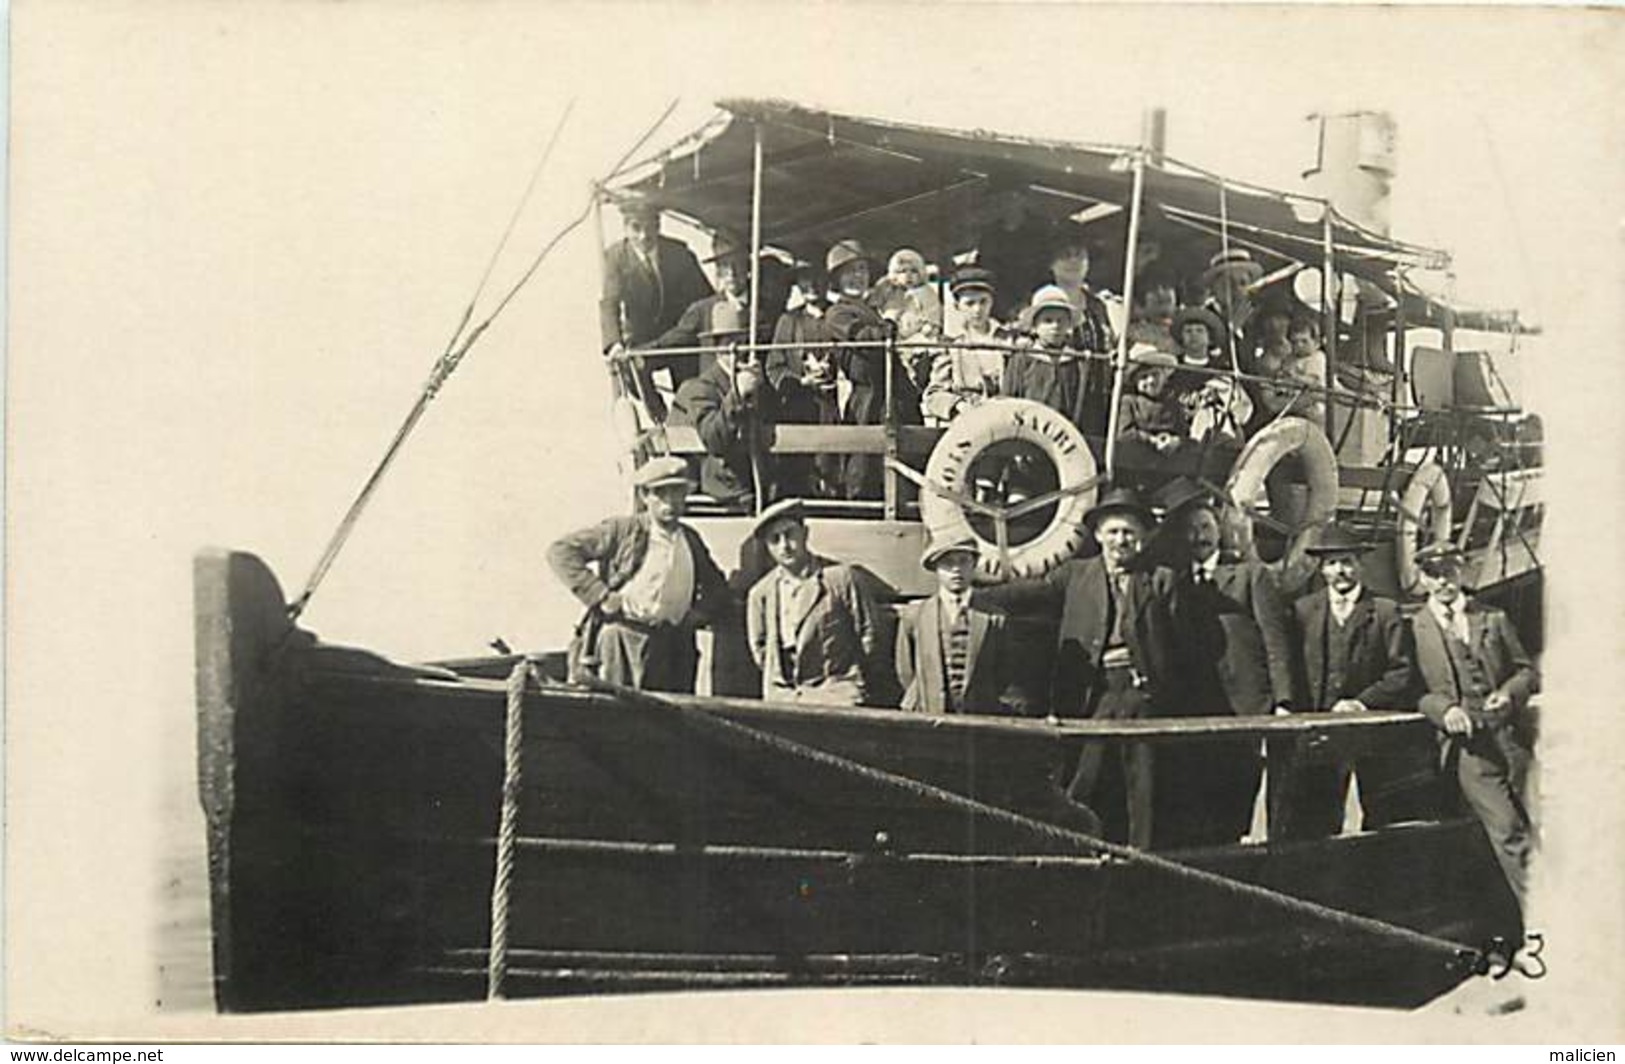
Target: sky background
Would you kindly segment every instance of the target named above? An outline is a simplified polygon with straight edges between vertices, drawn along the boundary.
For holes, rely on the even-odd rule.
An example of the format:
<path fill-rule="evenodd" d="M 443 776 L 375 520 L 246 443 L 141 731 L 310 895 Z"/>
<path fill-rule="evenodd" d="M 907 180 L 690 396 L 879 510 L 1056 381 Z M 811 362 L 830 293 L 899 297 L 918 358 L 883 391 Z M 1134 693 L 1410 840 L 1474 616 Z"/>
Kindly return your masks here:
<path fill-rule="evenodd" d="M 1617 526 L 1618 248 L 1621 234 L 1620 19 L 1612 14 L 1521 10 L 1019 5 L 760 6 L 740 4 L 128 3 L 23 4 L 13 11 L 7 486 L 11 848 L 44 896 L 34 927 L 72 926 L 60 960 L 41 964 L 22 1003 L 59 1008 L 84 986 L 72 944 L 125 943 L 130 929 L 76 916 L 80 896 L 50 886 L 95 880 L 110 866 L 140 868 L 149 837 L 106 813 L 136 806 L 157 776 L 183 796 L 191 784 L 191 555 L 206 544 L 253 550 L 268 561 L 291 596 L 412 402 L 465 306 L 562 108 L 574 96 L 575 111 L 481 303 L 488 308 L 547 238 L 584 204 L 588 188 L 676 96 L 683 102 L 653 141 L 663 145 L 700 124 L 721 96 L 770 96 L 903 121 L 1091 141 L 1134 142 L 1145 107 L 1166 106 L 1170 154 L 1244 180 L 1291 189 L 1314 156 L 1310 111 L 1388 108 L 1400 130 L 1393 232 L 1406 240 L 1453 249 L 1464 299 L 1520 307 L 1545 326 L 1552 365 L 1524 375 L 1528 404 L 1548 414 L 1555 495 L 1586 500 L 1548 524 L 1551 557 L 1589 558 L 1588 529 Z M 623 508 L 596 349 L 597 245 L 589 226 L 566 239 L 441 393 L 305 617 L 322 636 L 413 658 L 476 654 L 496 635 L 520 647 L 559 646 L 577 610 L 544 567 L 553 537 Z M 150 953 L 106 945 L 98 981 L 150 976 Z M 1610 633 L 1554 612 L 1554 637 Z M 53 801 L 83 780 L 95 800 Z M 1613 588 L 1584 571 L 1568 587 Z M 29 826 L 49 806 L 50 831 Z"/>

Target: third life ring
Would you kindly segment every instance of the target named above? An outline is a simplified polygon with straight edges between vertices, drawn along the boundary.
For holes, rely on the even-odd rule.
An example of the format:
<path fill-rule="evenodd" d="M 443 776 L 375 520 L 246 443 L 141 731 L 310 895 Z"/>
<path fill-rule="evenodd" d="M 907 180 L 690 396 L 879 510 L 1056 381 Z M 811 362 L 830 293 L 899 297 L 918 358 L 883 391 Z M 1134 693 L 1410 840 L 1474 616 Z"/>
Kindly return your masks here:
<path fill-rule="evenodd" d="M 1288 583 L 1295 584 L 1301 575 L 1303 538 L 1306 532 L 1334 519 L 1336 513 L 1339 479 L 1335 452 L 1323 429 L 1303 417 L 1285 417 L 1274 422 L 1250 438 L 1238 457 L 1226 484 L 1226 493 L 1243 514 L 1251 512 L 1260 494 L 1265 492 L 1266 477 L 1287 457 L 1296 456 L 1307 480 L 1308 496 L 1303 512 L 1294 524 L 1298 533 L 1280 564 L 1281 574 Z M 1244 522 L 1245 527 L 1233 530 L 1244 544 L 1247 554 L 1252 552 L 1250 522 Z"/>
<path fill-rule="evenodd" d="M 1020 498 L 1004 492 L 1010 485 L 985 483 L 988 473 L 1019 471 L 1041 455 L 1051 470 L 1040 470 L 1043 490 L 1030 490 L 1033 497 L 1053 491 L 1062 492 L 1042 529 L 1022 542 L 1010 542 L 1007 577 L 1038 577 L 1075 555 L 1085 540 L 1084 517 L 1096 500 L 1097 463 L 1082 434 L 1063 414 L 1043 404 L 1027 399 L 994 398 L 961 412 L 950 424 L 928 458 L 925 478 L 950 494 L 978 498 L 992 489 L 994 496 L 984 500 L 1000 506 L 1013 506 Z M 921 493 L 921 515 L 929 535 L 936 539 L 974 538 L 995 549 L 982 552 L 981 570 L 990 577 L 1000 575 L 996 547 L 985 528 L 980 532 L 972 523 L 973 514 L 950 498 L 928 488 Z M 1014 444 L 1007 462 L 978 463 L 1000 444 Z"/>
<path fill-rule="evenodd" d="M 1415 559 L 1420 545 L 1448 540 L 1451 534 L 1453 519 L 1451 490 L 1445 471 L 1436 463 L 1429 461 L 1418 467 L 1407 483 L 1399 504 L 1398 530 L 1396 538 L 1396 568 L 1401 588 L 1408 594 L 1417 593 L 1421 588 L 1420 575 Z"/>

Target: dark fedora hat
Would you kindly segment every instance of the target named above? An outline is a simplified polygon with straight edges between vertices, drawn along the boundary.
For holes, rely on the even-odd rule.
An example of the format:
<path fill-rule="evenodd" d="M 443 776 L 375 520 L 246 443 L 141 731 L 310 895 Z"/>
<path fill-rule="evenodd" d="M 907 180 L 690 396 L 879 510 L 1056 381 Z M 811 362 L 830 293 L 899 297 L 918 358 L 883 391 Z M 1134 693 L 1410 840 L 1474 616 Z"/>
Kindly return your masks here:
<path fill-rule="evenodd" d="M 1185 325 L 1195 322 L 1202 324 L 1208 331 L 1210 345 L 1219 343 L 1223 338 L 1225 329 L 1222 320 L 1210 309 L 1204 306 L 1194 305 L 1180 308 L 1176 313 L 1171 323 L 1170 329 L 1177 343 Z"/>
<path fill-rule="evenodd" d="M 1129 513 L 1137 517 L 1147 529 L 1155 526 L 1156 520 L 1153 512 L 1136 491 L 1126 487 L 1115 487 L 1108 490 L 1090 510 L 1084 514 L 1084 523 L 1092 529 L 1101 519 L 1112 514 Z"/>
<path fill-rule="evenodd" d="M 1181 475 L 1163 486 L 1153 495 L 1153 502 L 1163 510 L 1165 517 L 1171 517 L 1184 509 L 1198 504 L 1212 508 L 1219 507 L 1220 501 L 1213 490 L 1187 475 Z"/>
<path fill-rule="evenodd" d="M 1338 524 L 1328 524 L 1317 529 L 1304 548 L 1306 554 L 1317 557 L 1341 554 L 1362 554 L 1372 549 L 1371 545 L 1360 540 L 1349 530 Z"/>

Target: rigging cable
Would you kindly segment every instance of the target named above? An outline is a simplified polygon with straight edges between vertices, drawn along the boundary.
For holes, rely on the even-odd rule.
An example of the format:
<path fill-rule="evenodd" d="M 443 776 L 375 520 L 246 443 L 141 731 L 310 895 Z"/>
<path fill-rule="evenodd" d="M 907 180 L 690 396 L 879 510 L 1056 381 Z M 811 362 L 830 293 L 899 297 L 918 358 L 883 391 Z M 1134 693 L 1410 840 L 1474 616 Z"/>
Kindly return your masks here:
<path fill-rule="evenodd" d="M 562 114 L 532 178 L 497 249 L 446 348 L 435 363 L 420 394 L 379 461 L 339 523 L 298 597 L 286 608 L 290 623 L 297 621 L 344 546 L 360 516 L 383 477 L 442 386 L 478 339 L 515 297 L 557 245 L 589 217 L 592 201 L 548 241 L 519 279 L 483 320 L 465 334 L 464 328 L 472 317 L 473 308 L 499 254 L 555 145 L 574 104 L 573 98 Z M 618 170 L 662 125 L 679 103 L 675 97 L 657 120 L 616 163 Z"/>

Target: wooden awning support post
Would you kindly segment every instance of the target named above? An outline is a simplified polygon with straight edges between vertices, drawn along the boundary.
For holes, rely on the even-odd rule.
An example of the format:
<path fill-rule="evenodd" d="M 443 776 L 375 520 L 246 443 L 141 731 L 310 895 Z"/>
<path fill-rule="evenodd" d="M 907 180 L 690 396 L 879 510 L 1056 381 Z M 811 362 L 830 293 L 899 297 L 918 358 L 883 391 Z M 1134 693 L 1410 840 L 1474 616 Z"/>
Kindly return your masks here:
<path fill-rule="evenodd" d="M 1391 273 L 1395 287 L 1396 303 L 1394 314 L 1394 333 L 1393 368 L 1390 399 L 1393 408 L 1400 406 L 1406 371 L 1405 355 L 1406 325 L 1403 280 L 1400 270 L 1396 267 Z M 1391 448 L 1397 445 L 1401 430 L 1401 420 L 1396 411 L 1389 414 L 1389 442 Z"/>
<path fill-rule="evenodd" d="M 750 263 L 750 284 L 748 328 L 748 356 L 752 365 L 760 368 L 758 345 L 758 331 L 760 300 L 761 250 L 761 217 L 764 159 L 763 133 L 761 122 L 753 122 L 752 202 L 751 206 Z M 753 476 L 753 496 L 755 511 L 759 513 L 767 502 L 764 496 L 766 484 L 762 471 L 759 444 L 761 429 L 758 415 L 752 410 L 748 424 L 748 446 Z"/>
<path fill-rule="evenodd" d="M 1119 333 L 1115 358 L 1105 446 L 1105 466 L 1108 482 L 1114 480 L 1115 447 L 1119 418 L 1119 408 L 1126 375 L 1128 344 L 1128 318 L 1132 317 L 1137 250 L 1142 208 L 1146 159 L 1143 147 L 1134 152 L 1132 159 L 1133 180 L 1124 272 L 1123 296 L 1126 316 L 1124 326 Z"/>
<path fill-rule="evenodd" d="M 1329 390 L 1336 379 L 1338 314 L 1336 301 L 1331 294 L 1335 278 L 1335 250 L 1333 220 L 1333 206 L 1329 200 L 1324 203 L 1323 220 L 1323 273 L 1321 287 L 1321 300 L 1323 347 L 1326 356 L 1327 368 L 1326 384 Z M 1336 439 L 1335 419 L 1338 403 L 1328 401 L 1325 406 L 1325 428 L 1328 438 Z M 1350 407 L 1349 418 L 1357 417 L 1357 411 Z"/>

